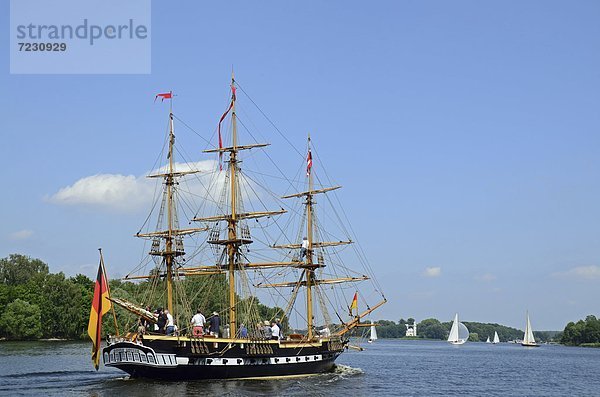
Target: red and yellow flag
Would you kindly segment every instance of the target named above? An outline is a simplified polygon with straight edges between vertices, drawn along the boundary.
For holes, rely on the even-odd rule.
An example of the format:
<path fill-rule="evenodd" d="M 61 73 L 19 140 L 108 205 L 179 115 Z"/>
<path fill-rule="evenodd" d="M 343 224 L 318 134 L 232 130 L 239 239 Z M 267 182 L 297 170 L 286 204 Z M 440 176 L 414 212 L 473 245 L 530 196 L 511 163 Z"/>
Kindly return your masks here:
<path fill-rule="evenodd" d="M 358 299 L 357 292 L 355 292 L 350 308 L 352 310 L 357 310 L 358 308 Z"/>
<path fill-rule="evenodd" d="M 101 328 L 103 315 L 107 313 L 111 308 L 112 304 L 108 297 L 110 296 L 108 282 L 105 272 L 103 261 L 101 257 L 98 273 L 95 285 L 94 293 L 88 327 L 88 334 L 92 340 L 92 361 L 97 371 L 98 370 L 100 358 L 100 346 L 102 337 Z"/>

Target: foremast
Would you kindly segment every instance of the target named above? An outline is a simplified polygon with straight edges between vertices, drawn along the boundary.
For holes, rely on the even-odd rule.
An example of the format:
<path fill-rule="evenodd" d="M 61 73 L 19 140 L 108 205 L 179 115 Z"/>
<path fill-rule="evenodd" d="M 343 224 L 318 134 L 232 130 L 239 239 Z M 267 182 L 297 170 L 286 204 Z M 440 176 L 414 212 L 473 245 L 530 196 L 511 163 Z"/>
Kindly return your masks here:
<path fill-rule="evenodd" d="M 194 170 L 176 172 L 175 168 L 174 151 L 175 140 L 174 127 L 174 118 L 172 104 L 172 91 L 170 94 L 169 122 L 167 164 L 165 171 L 149 175 L 148 178 L 163 178 L 164 182 L 163 199 L 157 225 L 157 231 L 146 233 L 137 233 L 135 237 L 147 238 L 152 239 L 152 247 L 149 255 L 163 258 L 165 269 L 164 277 L 166 281 L 167 304 L 167 308 L 171 314 L 175 317 L 175 308 L 173 300 L 173 283 L 175 274 L 174 269 L 176 262 L 176 258 L 185 255 L 183 243 L 183 236 L 197 232 L 206 230 L 206 228 L 197 228 L 179 229 L 177 209 L 175 194 L 176 190 L 177 178 L 186 175 L 199 172 Z M 166 211 L 166 228 L 161 228 L 165 209 Z"/>
<path fill-rule="evenodd" d="M 173 250 L 173 217 L 174 213 L 173 198 L 173 186 L 174 182 L 173 169 L 173 150 L 175 138 L 173 124 L 172 101 L 171 102 L 169 116 L 169 155 L 168 153 L 169 165 L 168 172 L 165 176 L 165 183 L 167 191 L 167 209 L 168 213 L 167 217 L 168 223 L 167 235 L 165 240 L 166 244 L 164 255 L 166 267 L 167 301 L 167 306 L 169 311 L 173 316 L 173 267 L 174 259 L 178 254 L 183 256 L 183 250 L 179 253 Z"/>

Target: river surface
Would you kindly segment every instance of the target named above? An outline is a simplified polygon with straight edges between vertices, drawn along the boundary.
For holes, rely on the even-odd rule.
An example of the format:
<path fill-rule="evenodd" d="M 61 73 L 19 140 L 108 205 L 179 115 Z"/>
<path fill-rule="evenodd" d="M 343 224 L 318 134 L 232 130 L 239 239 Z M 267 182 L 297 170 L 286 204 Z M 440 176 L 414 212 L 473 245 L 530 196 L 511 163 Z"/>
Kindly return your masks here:
<path fill-rule="evenodd" d="M 261 381 L 223 381 L 165 382 L 130 379 L 122 371 L 102 366 L 98 372 L 93 369 L 90 359 L 90 343 L 74 342 L 0 342 L 0 395 L 101 396 L 169 396 L 173 395 L 230 396 L 329 396 L 333 395 L 364 396 L 465 396 L 591 396 L 600 395 L 600 349 L 581 348 L 545 345 L 538 348 L 525 348 L 515 344 L 500 344 L 470 343 L 460 346 L 453 346 L 444 342 L 413 340 L 380 340 L 373 344 L 366 344 L 364 352 L 348 351 L 337 359 L 338 367 L 334 373 L 298 379 Z"/>

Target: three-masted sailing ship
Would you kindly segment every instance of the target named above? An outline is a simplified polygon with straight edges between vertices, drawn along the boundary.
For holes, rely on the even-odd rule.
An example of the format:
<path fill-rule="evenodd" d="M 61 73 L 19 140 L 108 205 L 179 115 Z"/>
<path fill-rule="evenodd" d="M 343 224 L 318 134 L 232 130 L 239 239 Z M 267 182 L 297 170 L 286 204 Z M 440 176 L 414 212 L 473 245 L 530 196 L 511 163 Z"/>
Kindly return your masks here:
<path fill-rule="evenodd" d="M 186 152 L 177 149 L 174 124 L 177 118 L 170 107 L 165 146 L 166 163 L 148 176 L 162 181 L 154 208 L 158 209 L 156 229 L 138 232 L 136 236 L 150 242 L 149 254 L 136 269 L 146 271 L 143 275 L 130 274 L 125 279 L 142 283 L 149 291 L 142 297 L 111 296 L 111 301 L 131 314 L 118 316 L 127 324 L 120 324 L 121 334 L 109 336 L 101 355 L 105 365 L 118 368 L 135 377 L 177 380 L 196 379 L 257 378 L 314 374 L 332 371 L 336 359 L 348 346 L 353 329 L 366 325 L 362 320 L 386 302 L 362 251 L 345 225 L 341 227 L 345 234 L 342 239 L 322 229 L 323 223 L 342 222 L 346 213 L 317 211 L 317 196 L 332 205 L 340 201 L 330 198 L 340 186 L 327 186 L 321 183 L 313 166 L 313 145 L 310 138 L 296 179 L 287 179 L 288 188 L 302 186 L 298 191 L 282 195 L 255 193 L 266 178 L 253 178 L 241 168 L 244 160 L 252 161 L 255 152 L 264 152 L 268 144 L 258 143 L 242 144 L 238 143 L 237 82 L 231 77 L 231 98 L 218 126 L 218 145 L 203 151 L 219 157 L 218 165 L 202 172 L 192 162 L 176 163 L 175 156 Z M 189 321 L 197 307 L 208 317 L 220 315 L 222 327 L 216 332 L 193 335 Z M 155 331 L 158 320 L 155 310 L 159 305 L 168 309 L 174 319 L 175 330 L 170 336 Z M 260 332 L 264 322 L 276 322 L 283 328 L 281 337 L 273 338 Z M 186 189 L 200 202 L 197 209 L 188 201 L 178 201 Z M 181 211 L 184 207 L 189 215 L 190 227 L 180 228 Z M 281 204 L 278 210 L 264 208 L 267 197 Z M 344 264 L 345 258 L 353 255 L 361 270 Z M 196 177 L 196 193 L 183 180 Z M 190 239 L 195 246 L 188 254 L 183 238 Z M 228 123 L 225 140 L 221 135 L 221 123 Z M 360 292 L 358 284 L 371 286 L 367 293 Z M 272 307 L 267 307 L 266 297 L 274 298 Z M 162 98 L 174 100 L 170 93 Z M 347 300 L 354 295 L 351 305 Z"/>

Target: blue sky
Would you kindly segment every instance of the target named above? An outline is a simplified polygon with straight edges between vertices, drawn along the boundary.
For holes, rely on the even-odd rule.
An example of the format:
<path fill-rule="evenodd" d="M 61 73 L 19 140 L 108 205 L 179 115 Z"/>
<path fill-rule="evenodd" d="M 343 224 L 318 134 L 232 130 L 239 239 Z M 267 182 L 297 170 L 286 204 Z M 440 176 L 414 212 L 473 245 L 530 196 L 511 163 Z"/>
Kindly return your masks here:
<path fill-rule="evenodd" d="M 600 3 L 593 1 L 504 1 L 256 2 L 196 2 L 152 3 L 152 73 L 147 75 L 9 75 L 8 35 L 0 37 L 0 113 L 3 192 L 0 201 L 0 258 L 16 251 L 45 260 L 53 271 L 93 275 L 99 245 L 105 248 L 108 262 L 123 269 L 139 261 L 142 245 L 132 237 L 143 220 L 138 211 L 95 204 L 70 205 L 50 199 L 60 190 L 88 176 L 105 174 L 139 177 L 151 169 L 164 132 L 165 111 L 151 101 L 156 93 L 173 89 L 177 94 L 177 111 L 186 122 L 209 139 L 226 102 L 228 81 L 233 64 L 239 81 L 290 140 L 302 148 L 307 131 L 312 133 L 329 174 L 345 187 L 340 196 L 390 302 L 381 309 L 381 319 L 437 317 L 449 321 L 457 310 L 465 321 L 497 322 L 523 328 L 525 311 L 529 308 L 535 329 L 562 329 L 567 322 L 598 313 L 600 270 L 600 46 Z M 271 155 L 285 165 L 290 151 L 277 136 Z M 3 1 L 0 23 L 8 33 L 8 1 Z"/>

